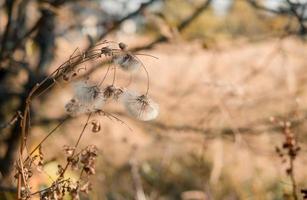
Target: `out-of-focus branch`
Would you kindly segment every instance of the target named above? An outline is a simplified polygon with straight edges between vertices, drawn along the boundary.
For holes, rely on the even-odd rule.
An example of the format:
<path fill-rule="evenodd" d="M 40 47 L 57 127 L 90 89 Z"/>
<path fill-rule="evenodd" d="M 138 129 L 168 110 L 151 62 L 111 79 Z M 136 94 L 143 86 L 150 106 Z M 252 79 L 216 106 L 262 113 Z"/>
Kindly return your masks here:
<path fill-rule="evenodd" d="M 306 7 L 306 3 L 294 3 L 289 0 L 286 0 L 286 2 L 289 8 L 285 8 L 273 9 L 266 7 L 260 4 L 255 0 L 246 0 L 246 2 L 250 4 L 253 7 L 257 9 L 262 10 L 266 12 L 273 13 L 279 15 L 290 16 L 294 16 L 297 20 L 299 24 L 300 28 L 299 33 L 301 35 L 305 35 L 306 33 L 306 27 L 304 23 L 307 19 L 307 18 L 304 18 L 304 11 Z M 299 7 L 303 8 L 302 11 L 302 13 L 299 13 L 297 9 Z"/>
<path fill-rule="evenodd" d="M 206 135 L 207 138 L 215 138 L 221 136 L 225 137 L 229 136 L 232 137 L 234 133 L 233 127 L 227 126 L 220 128 L 203 128 L 199 126 L 188 124 L 184 125 L 178 125 L 168 124 L 162 121 L 156 121 L 149 123 L 144 123 L 144 128 L 157 129 L 163 131 L 174 131 L 179 134 L 189 132 Z M 277 125 L 272 124 L 269 119 L 265 118 L 266 119 L 261 119 L 250 123 L 243 126 L 235 127 L 242 134 L 258 134 L 266 132 L 272 132 L 281 133 L 281 127 Z M 44 126 L 49 125 L 54 123 L 58 123 L 65 119 L 65 115 L 57 118 L 41 119 L 38 120 L 33 123 L 33 126 Z M 291 121 L 291 125 L 294 129 L 294 127 L 298 127 L 304 123 L 307 119 L 307 110 L 302 110 L 303 116 L 298 119 Z M 124 112 L 112 111 L 113 114 L 120 117 L 127 117 L 127 114 Z M 277 115 L 273 117 L 277 118 L 281 118 L 286 115 Z M 289 114 L 294 112 L 293 111 L 289 111 Z"/>
<path fill-rule="evenodd" d="M 304 11 L 302 11 L 301 15 L 298 13 L 295 7 L 297 7 L 296 5 L 289 0 L 286 0 L 287 4 L 288 2 L 288 6 L 289 6 L 291 11 L 296 18 L 300 26 L 300 34 L 303 35 L 306 33 L 306 28 L 304 23 L 303 14 L 304 16 Z"/>
<path fill-rule="evenodd" d="M 269 8 L 259 4 L 256 0 L 247 0 L 247 4 L 248 3 L 253 7 L 257 9 L 272 13 L 277 14 L 283 15 L 287 15 L 289 14 L 289 10 L 280 8 L 278 10 Z"/>
<path fill-rule="evenodd" d="M 0 57 L 1 59 L 2 55 L 6 48 L 7 40 L 8 42 L 8 37 L 10 33 L 13 17 L 13 9 L 15 1 L 13 0 L 6 0 L 5 4 L 7 12 L 7 16 L 8 20 L 2 37 L 1 44 L 0 53 Z"/>
<path fill-rule="evenodd" d="M 202 4 L 189 16 L 185 19 L 177 26 L 177 30 L 180 32 L 181 32 L 188 26 L 204 11 L 209 7 L 212 0 L 207 0 Z M 161 36 L 159 37 L 150 43 L 144 46 L 134 48 L 132 51 L 137 51 L 149 49 L 153 48 L 155 45 L 159 43 L 168 41 L 168 38 L 164 36 Z"/>
<path fill-rule="evenodd" d="M 135 11 L 114 22 L 113 23 L 111 27 L 109 28 L 104 32 L 96 38 L 94 39 L 92 44 L 89 45 L 88 49 L 92 47 L 96 44 L 95 43 L 101 40 L 107 36 L 107 35 L 115 30 L 125 21 L 131 18 L 135 17 L 140 14 L 143 10 L 155 2 L 160 1 L 162 0 L 151 0 L 145 3 L 142 3 L 140 7 Z"/>
<path fill-rule="evenodd" d="M 177 30 L 180 32 L 181 32 L 188 26 L 204 11 L 209 7 L 212 0 L 208 0 L 201 5 L 189 16 L 185 19 L 177 26 Z M 137 52 L 143 50 L 151 49 L 152 48 L 159 43 L 166 42 L 168 41 L 168 38 L 164 36 L 161 35 L 161 36 L 157 38 L 153 41 L 148 44 L 138 47 L 131 49 L 131 52 Z M 86 77 L 93 73 L 100 67 L 105 64 L 107 63 L 105 62 L 104 61 L 99 63 L 89 70 L 84 75 L 84 77 Z M 105 35 L 105 36 L 112 31 L 110 29 Z M 121 24 L 123 22 L 122 20 Z"/>

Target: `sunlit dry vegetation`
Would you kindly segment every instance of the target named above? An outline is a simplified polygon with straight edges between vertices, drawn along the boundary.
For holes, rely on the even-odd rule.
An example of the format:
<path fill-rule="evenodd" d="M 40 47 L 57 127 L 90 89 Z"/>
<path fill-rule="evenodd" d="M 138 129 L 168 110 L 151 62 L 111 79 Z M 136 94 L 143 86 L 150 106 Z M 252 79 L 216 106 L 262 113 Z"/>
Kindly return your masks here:
<path fill-rule="evenodd" d="M 54 0 L 38 1 L 0 0 L 0 199 L 8 200 L 51 199 L 164 200 L 226 200 L 235 199 L 276 200 L 280 199 L 295 200 L 307 198 L 306 144 L 307 92 L 306 82 L 307 78 L 307 50 L 306 41 L 307 2 L 303 0 L 152 0 L 96 0 L 86 1 Z"/>

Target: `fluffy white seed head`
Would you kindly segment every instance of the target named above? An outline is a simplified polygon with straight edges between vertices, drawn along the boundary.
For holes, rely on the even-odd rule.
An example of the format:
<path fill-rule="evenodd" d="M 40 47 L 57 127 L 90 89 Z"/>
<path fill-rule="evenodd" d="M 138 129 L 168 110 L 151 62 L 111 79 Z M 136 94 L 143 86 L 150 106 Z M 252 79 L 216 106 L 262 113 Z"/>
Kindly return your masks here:
<path fill-rule="evenodd" d="M 125 91 L 127 92 L 124 92 L 121 98 L 121 100 L 123 103 L 126 109 L 130 115 L 140 120 L 145 121 L 149 121 L 154 119 L 158 116 L 159 112 L 159 107 L 157 103 L 156 103 L 151 99 L 144 95 L 140 95 L 134 92 L 129 91 Z"/>
<path fill-rule="evenodd" d="M 104 97 L 103 97 L 101 89 L 96 85 L 95 84 L 91 84 L 85 81 L 79 81 L 74 84 L 74 98 L 79 100 L 81 103 L 88 104 L 98 103 L 103 103 Z M 99 102 L 96 102 L 97 101 Z"/>
<path fill-rule="evenodd" d="M 103 95 L 102 91 L 101 90 L 98 86 L 82 81 L 81 81 L 74 84 L 74 98 L 69 102 L 65 105 L 66 112 L 72 116 L 75 116 L 80 114 L 93 112 L 98 110 L 102 108 L 106 101 L 106 99 Z"/>
<path fill-rule="evenodd" d="M 77 100 L 76 99 L 72 99 L 65 105 L 65 109 L 67 113 L 71 116 L 77 116 L 84 113 L 87 113 L 87 108 Z"/>
<path fill-rule="evenodd" d="M 124 53 L 122 54 L 114 55 L 113 58 L 113 62 L 121 67 L 123 70 L 132 72 L 137 70 L 141 68 L 142 65 L 140 61 L 131 54 L 129 53 Z"/>

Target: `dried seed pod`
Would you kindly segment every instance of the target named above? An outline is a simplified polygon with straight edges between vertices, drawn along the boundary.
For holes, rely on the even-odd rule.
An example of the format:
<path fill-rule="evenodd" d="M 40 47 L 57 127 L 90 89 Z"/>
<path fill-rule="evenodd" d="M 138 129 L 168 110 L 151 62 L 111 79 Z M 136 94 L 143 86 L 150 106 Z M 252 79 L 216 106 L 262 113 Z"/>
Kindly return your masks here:
<path fill-rule="evenodd" d="M 157 103 L 156 103 L 145 95 L 137 95 L 139 94 L 132 92 L 128 91 L 123 94 L 121 99 L 126 109 L 130 115 L 140 120 L 145 121 L 149 121 L 154 119 L 158 116 L 159 112 L 159 107 Z"/>
<path fill-rule="evenodd" d="M 127 45 L 125 43 L 121 42 L 119 44 L 119 48 L 122 50 L 126 50 L 127 49 Z"/>
<path fill-rule="evenodd" d="M 96 133 L 100 131 L 101 130 L 101 126 L 99 122 L 96 120 L 94 120 L 91 122 L 92 126 L 92 132 Z"/>
<path fill-rule="evenodd" d="M 121 66 L 119 67 L 125 71 L 128 71 L 133 72 L 141 68 L 142 66 L 142 64 L 136 57 L 129 53 L 120 53 L 122 54 L 114 55 L 113 58 L 113 62 L 118 65 Z"/>

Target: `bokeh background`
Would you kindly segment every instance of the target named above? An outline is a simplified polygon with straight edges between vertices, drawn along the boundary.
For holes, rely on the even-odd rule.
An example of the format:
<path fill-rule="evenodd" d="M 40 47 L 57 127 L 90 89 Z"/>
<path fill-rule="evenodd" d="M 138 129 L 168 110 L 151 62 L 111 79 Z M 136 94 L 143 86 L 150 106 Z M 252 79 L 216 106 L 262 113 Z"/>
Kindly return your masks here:
<path fill-rule="evenodd" d="M 103 40 L 124 42 L 132 52 L 154 55 L 157 59 L 146 56 L 138 56 L 146 66 L 150 76 L 150 95 L 160 106 L 160 115 L 155 121 L 141 122 L 131 118 L 118 103 L 109 105 L 104 109 L 121 119 L 124 123 L 105 117 L 96 118 L 102 125 L 100 133 L 93 133 L 88 129 L 80 146 L 95 145 L 99 148 L 96 173 L 91 179 L 93 186 L 89 195 L 80 199 L 135 200 L 266 200 L 293 199 L 291 179 L 286 171 L 289 165 L 286 155 L 282 159 L 276 152 L 276 147 L 283 146 L 285 135 L 280 120 L 290 122 L 296 141 L 301 148 L 294 162 L 294 174 L 297 185 L 296 192 L 299 199 L 304 199 L 300 191 L 307 186 L 307 148 L 306 144 L 307 90 L 307 48 L 306 43 L 307 1 L 300 0 L 19 0 L 0 0 L 0 170 L 0 199 L 14 199 L 15 184 L 14 175 L 14 162 L 20 136 L 18 123 L 11 120 L 17 111 L 23 108 L 26 95 L 32 87 L 69 58 L 74 51 L 79 53 Z M 65 117 L 64 105 L 72 97 L 71 84 L 60 82 L 47 93 L 35 100 L 31 116 L 32 122 L 27 148 L 31 149 Z M 86 115 L 68 120 L 42 147 L 45 163 L 43 172 L 34 174 L 31 185 L 35 188 L 42 188 L 51 183 L 51 178 L 56 176 L 57 165 L 65 162 L 63 146 L 74 144 L 86 120 Z M 121 85 L 142 91 L 146 91 L 146 77 L 144 73 L 130 74 L 119 72 L 117 80 Z M 84 64 L 86 71 L 78 80 L 88 76 L 97 81 L 105 74 L 106 66 L 97 61 Z M 73 171 L 69 171 L 71 177 L 77 176 Z"/>

